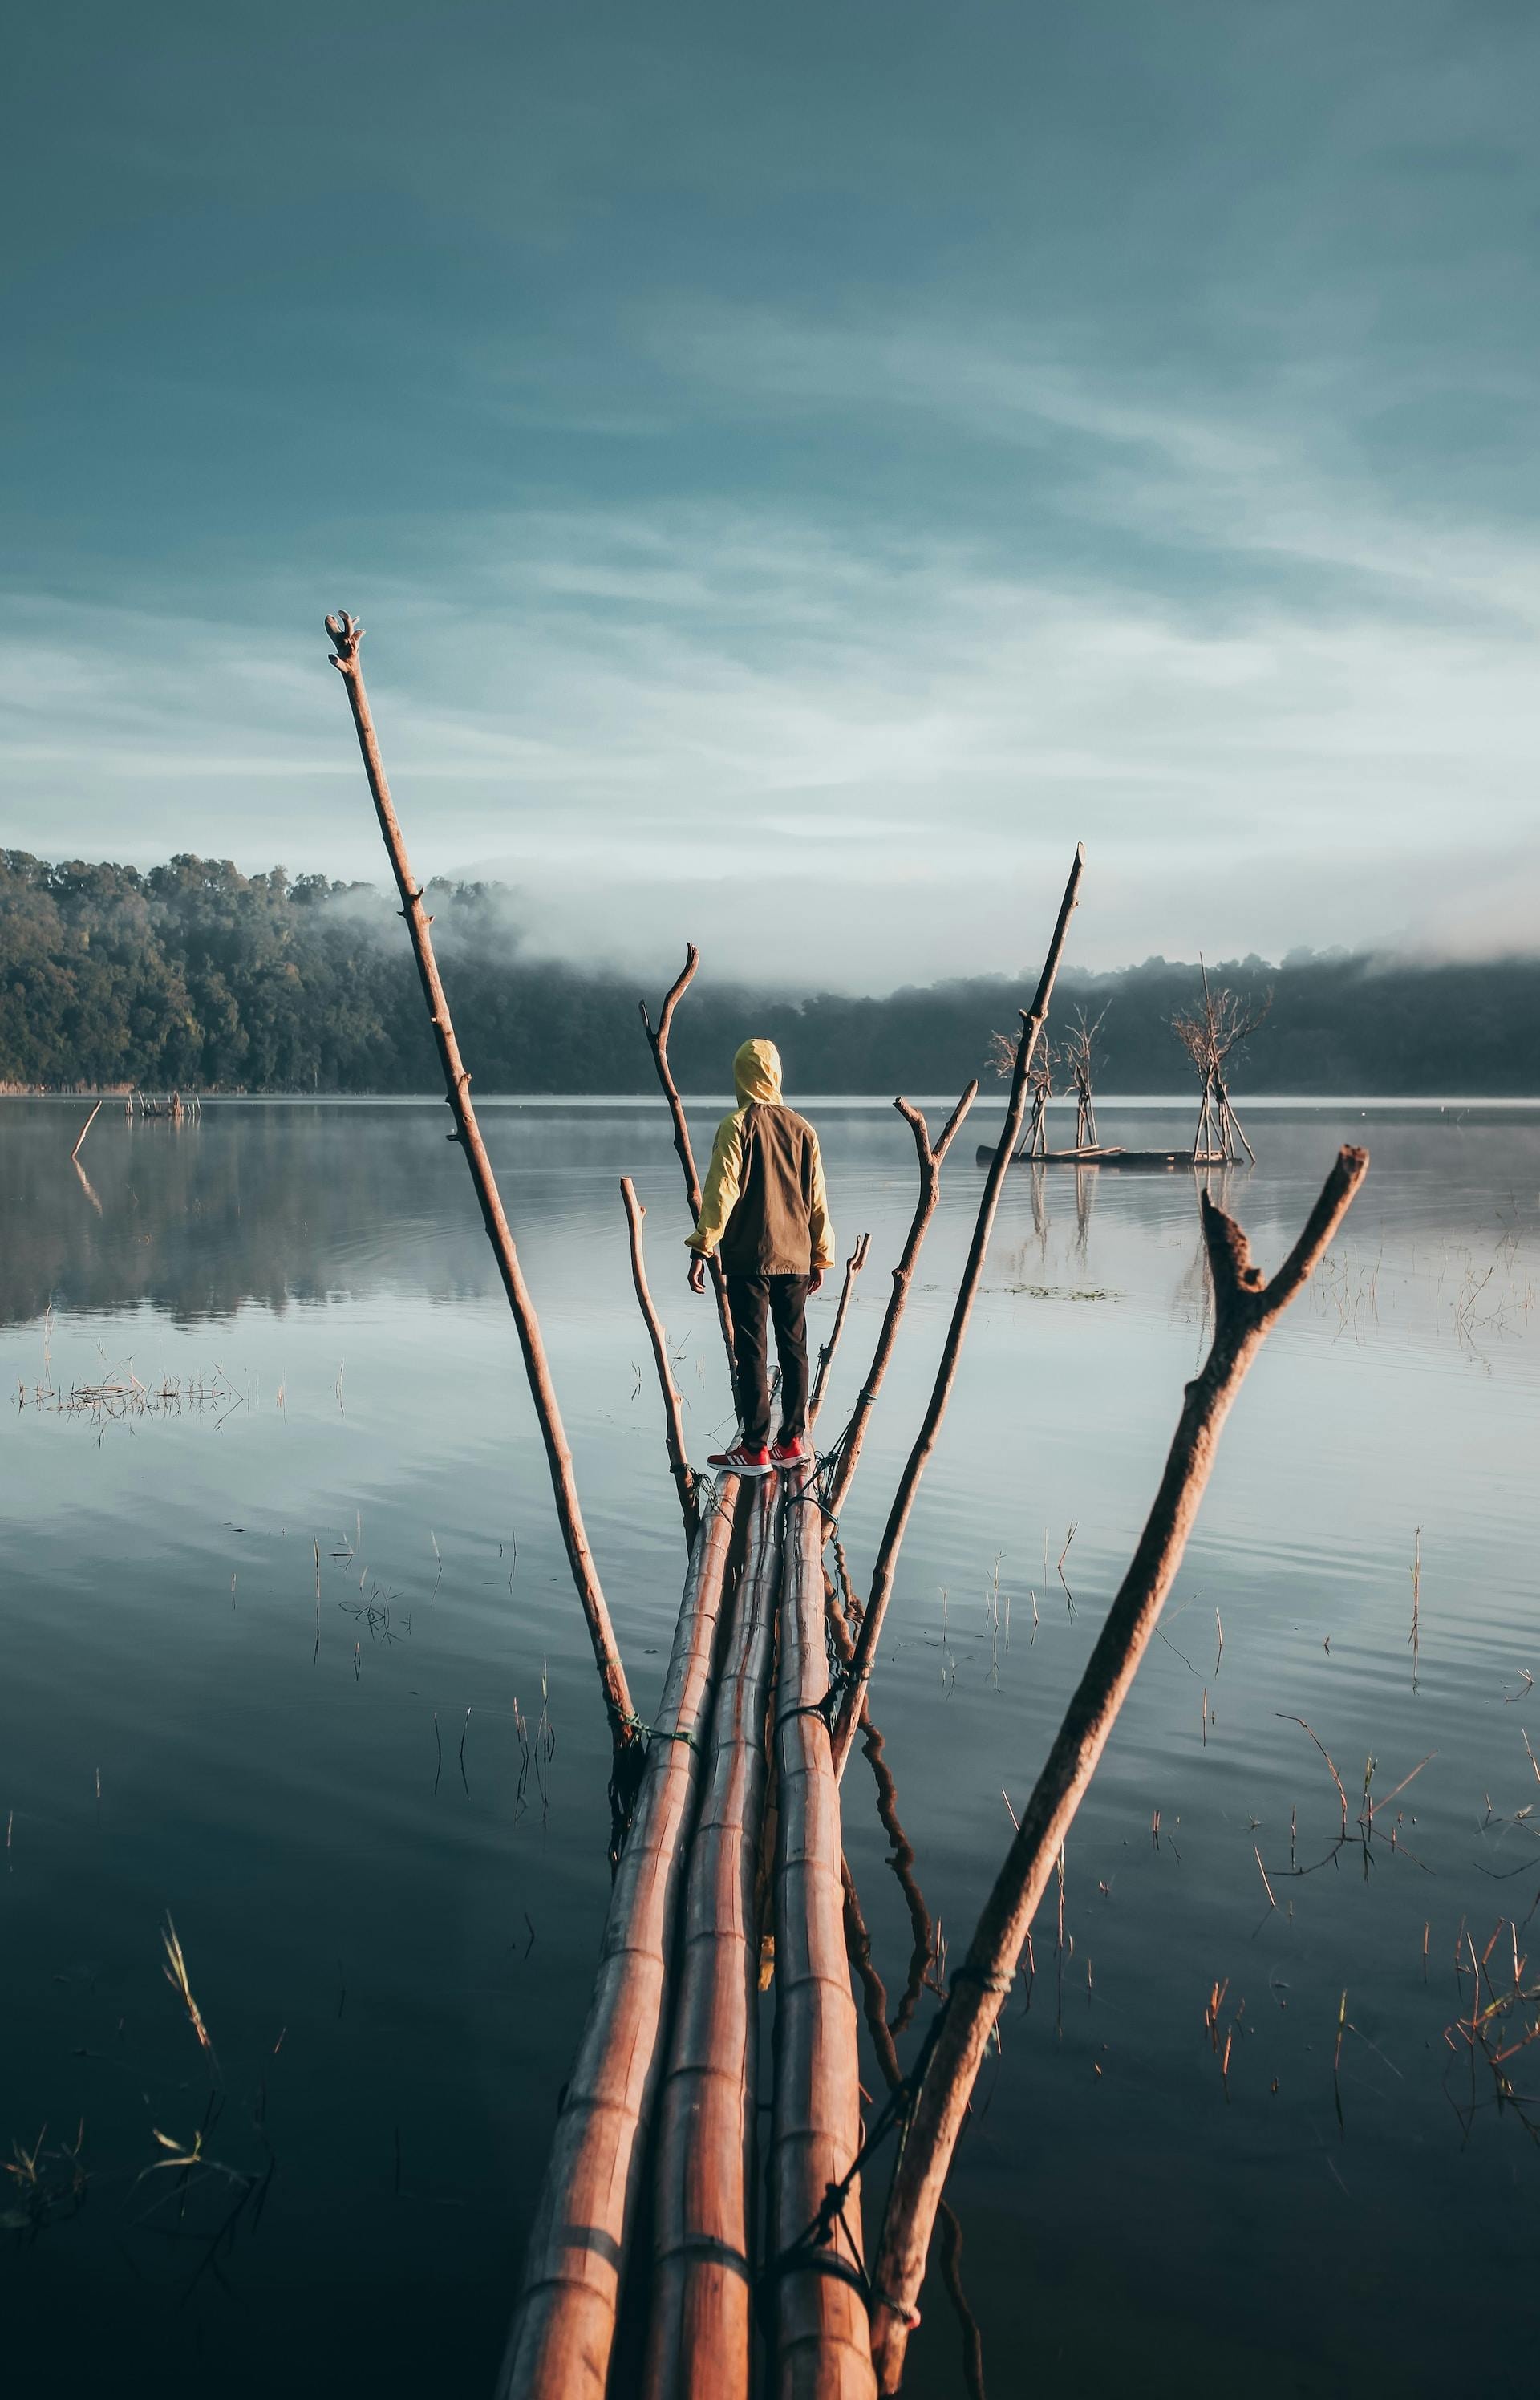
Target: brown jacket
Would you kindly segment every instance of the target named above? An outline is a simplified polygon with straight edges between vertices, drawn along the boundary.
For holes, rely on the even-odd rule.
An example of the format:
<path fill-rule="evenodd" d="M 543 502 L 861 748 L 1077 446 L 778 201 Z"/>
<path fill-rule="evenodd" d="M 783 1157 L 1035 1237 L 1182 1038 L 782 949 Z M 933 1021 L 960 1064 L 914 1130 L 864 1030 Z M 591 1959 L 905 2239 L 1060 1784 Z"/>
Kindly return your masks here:
<path fill-rule="evenodd" d="M 828 1219 L 823 1169 L 816 1132 L 781 1097 L 782 1063 L 772 1043 L 754 1039 L 741 1045 L 733 1065 L 740 1105 L 718 1125 L 702 1194 L 701 1213 L 688 1246 L 704 1257 L 718 1250 L 729 1275 L 804 1275 L 834 1264 L 834 1236 Z"/>

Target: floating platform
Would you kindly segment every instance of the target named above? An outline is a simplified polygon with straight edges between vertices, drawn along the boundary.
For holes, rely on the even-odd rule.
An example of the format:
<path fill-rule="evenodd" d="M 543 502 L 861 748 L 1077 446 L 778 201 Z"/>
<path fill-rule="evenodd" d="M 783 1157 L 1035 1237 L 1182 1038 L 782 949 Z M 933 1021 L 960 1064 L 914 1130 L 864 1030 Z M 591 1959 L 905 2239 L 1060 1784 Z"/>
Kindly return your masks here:
<path fill-rule="evenodd" d="M 1180 1167 L 1206 1169 L 1235 1163 L 1220 1152 L 1193 1152 L 1190 1150 L 1139 1150 L 1104 1145 L 1012 1155 L 1010 1166 L 1069 1166 L 1078 1167 L 1106 1166 L 1172 1170 Z M 991 1165 L 997 1155 L 996 1147 L 980 1145 L 974 1152 L 980 1166 Z"/>

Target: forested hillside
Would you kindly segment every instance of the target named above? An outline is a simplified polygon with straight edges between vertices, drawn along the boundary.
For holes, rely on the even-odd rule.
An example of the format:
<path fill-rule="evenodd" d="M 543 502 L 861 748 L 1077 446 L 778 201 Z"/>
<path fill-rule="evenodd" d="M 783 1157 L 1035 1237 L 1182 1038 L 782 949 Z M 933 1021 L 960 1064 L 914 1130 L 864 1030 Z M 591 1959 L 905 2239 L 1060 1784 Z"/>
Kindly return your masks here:
<path fill-rule="evenodd" d="M 229 864 L 184 855 L 146 872 L 110 864 L 51 864 L 0 850 L 0 1084 L 314 1092 L 431 1090 L 437 1070 L 403 930 L 383 895 L 372 888 L 272 871 L 247 878 Z M 1275 969 L 1256 959 L 1211 966 L 1216 979 L 1274 1002 L 1234 1079 L 1242 1091 L 1306 1093 L 1525 1095 L 1540 1092 L 1540 961 L 1520 960 L 1429 967 L 1360 958 L 1301 956 Z M 749 993 L 711 975 L 711 960 L 676 1022 L 673 1057 L 686 1089 L 722 1091 L 732 1049 L 746 1031 L 768 1033 L 783 1046 L 790 1082 L 799 1093 L 945 1091 L 985 1074 L 991 1030 L 1012 1025 L 1029 985 L 997 975 L 901 989 L 880 998 Z M 618 1091 L 647 1088 L 652 1070 L 636 1020 L 634 979 L 528 960 L 511 933 L 510 894 L 483 886 L 435 888 L 435 934 L 463 1045 L 480 1091 Z M 1060 1013 L 1106 1011 L 1098 1048 L 1103 1086 L 1129 1092 L 1181 1089 L 1189 1072 L 1169 1022 L 1197 993 L 1198 968 L 1156 959 L 1112 975 L 1065 976 Z"/>

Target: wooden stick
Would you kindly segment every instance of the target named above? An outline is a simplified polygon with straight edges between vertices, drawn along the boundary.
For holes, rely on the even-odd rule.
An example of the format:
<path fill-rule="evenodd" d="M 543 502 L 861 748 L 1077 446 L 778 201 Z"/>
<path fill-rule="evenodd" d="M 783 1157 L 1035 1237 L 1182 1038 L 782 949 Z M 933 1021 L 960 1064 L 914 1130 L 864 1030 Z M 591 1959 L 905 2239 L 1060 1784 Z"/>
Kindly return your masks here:
<path fill-rule="evenodd" d="M 1043 1893 L 1139 1664 L 1178 1568 L 1213 1464 L 1220 1429 L 1240 1384 L 1273 1323 L 1302 1288 L 1334 1235 L 1368 1166 L 1367 1152 L 1343 1148 L 1297 1242 L 1271 1281 L 1264 1285 L 1242 1228 L 1202 1194 L 1200 1211 L 1214 1294 L 1214 1332 L 1204 1368 L 1189 1386 L 1157 1493 L 1138 1546 L 979 1920 L 963 1966 L 955 1973 L 914 2104 L 889 2198 L 874 2283 L 873 2343 L 882 2393 L 896 2393 L 938 2202 L 982 2057 Z"/>
<path fill-rule="evenodd" d="M 699 1220 L 702 1194 L 685 1111 L 668 1061 L 668 1039 L 675 1009 L 697 972 L 700 954 L 697 946 L 688 943 L 685 966 L 663 999 L 656 1030 L 652 1026 L 645 1002 L 637 1004 L 661 1089 L 670 1111 L 675 1145 L 683 1173 L 692 1224 Z M 713 1253 L 708 1262 L 729 1371 L 736 1391 L 734 1344 L 724 1268 L 718 1254 Z"/>
<path fill-rule="evenodd" d="M 637 1199 L 632 1180 L 626 1176 L 620 1180 L 627 1220 L 634 1286 L 649 1338 L 664 1409 L 666 1452 L 682 1510 L 687 1546 L 693 1546 L 699 1521 L 695 1477 L 688 1463 L 683 1434 L 682 1398 L 673 1377 L 665 1333 L 648 1289 L 643 1252 L 642 1220 L 647 1211 Z"/>
<path fill-rule="evenodd" d="M 831 1366 L 840 1341 L 855 1279 L 865 1263 L 870 1243 L 870 1233 L 863 1233 L 846 1261 L 840 1295 L 833 1328 L 827 1343 L 821 1346 L 808 1410 L 809 1428 L 816 1422 Z"/>
<path fill-rule="evenodd" d="M 668 2069 L 660 2097 L 654 2282 L 643 2391 L 652 2400 L 748 2400 L 752 2325 L 759 1944 L 756 1885 L 768 1774 L 766 1725 L 782 1546 L 780 1498 L 768 1482 L 751 1488 L 746 1555 L 734 1602 L 715 1703 L 701 1811 L 691 1843 Z"/>
<path fill-rule="evenodd" d="M 954 1137 L 978 1091 L 976 1078 L 965 1088 L 935 1144 L 932 1145 L 924 1114 L 905 1098 L 896 1097 L 893 1105 L 910 1125 L 920 1162 L 920 1188 L 899 1263 L 893 1272 L 893 1286 L 868 1372 L 845 1434 L 830 1493 L 829 1514 L 837 1520 L 857 1466 L 870 1414 L 887 1370 L 908 1296 L 919 1254 L 938 1201 L 941 1166 Z"/>
<path fill-rule="evenodd" d="M 811 1499 L 789 1502 L 773 1739 L 779 1777 L 775 1908 L 777 1999 L 769 2253 L 774 2334 L 771 2388 L 779 2400 L 874 2400 L 867 2312 L 861 2284 L 859 2185 L 852 2182 L 826 2242 L 815 2248 L 803 2243 L 830 2187 L 848 2175 L 861 2139 L 856 2015 L 845 1955 L 838 1798 L 826 1725 L 819 1711 L 828 1682 L 824 1630 L 821 1519 Z"/>
<path fill-rule="evenodd" d="M 376 813 L 402 905 L 457 1128 L 455 1136 L 464 1152 L 511 1311 L 548 1460 L 557 1514 L 603 1686 L 618 1765 L 624 1755 L 627 1772 L 616 1774 L 621 1787 L 636 1766 L 635 1713 L 583 1522 L 570 1452 L 537 1316 L 470 1097 L 470 1075 L 464 1067 L 435 959 L 422 892 L 412 873 L 378 748 L 358 655 L 364 630 L 345 613 L 324 620 L 335 648 L 332 661 L 343 676 Z"/>
<path fill-rule="evenodd" d="M 608 1910 L 594 1992 L 563 2102 L 524 2263 L 521 2294 L 497 2389 L 498 2400 L 604 2400 L 623 2271 L 635 2223 L 647 2140 L 664 2060 L 665 1983 L 672 1959 L 714 1682 L 714 1652 L 739 1482 L 725 1477 L 697 1536 L 662 1696 Z"/>
<path fill-rule="evenodd" d="M 79 1151 L 102 1104 L 99 1098 L 78 1137 L 71 1154 L 72 1163 L 77 1161 Z"/>
<path fill-rule="evenodd" d="M 1083 845 L 1078 845 L 1030 1012 L 1024 1011 L 1004 1125 L 988 1175 L 973 1237 L 929 1406 L 895 1494 L 873 1572 L 866 1609 L 856 1644 L 852 1684 L 846 1690 L 834 1730 L 836 1774 L 842 1774 L 856 1730 L 862 1685 L 869 1674 L 887 1610 L 897 1558 L 922 1473 L 945 1415 L 985 1261 L 993 1222 L 1024 1113 L 1031 1061 L 1045 1019 L 1083 870 Z"/>

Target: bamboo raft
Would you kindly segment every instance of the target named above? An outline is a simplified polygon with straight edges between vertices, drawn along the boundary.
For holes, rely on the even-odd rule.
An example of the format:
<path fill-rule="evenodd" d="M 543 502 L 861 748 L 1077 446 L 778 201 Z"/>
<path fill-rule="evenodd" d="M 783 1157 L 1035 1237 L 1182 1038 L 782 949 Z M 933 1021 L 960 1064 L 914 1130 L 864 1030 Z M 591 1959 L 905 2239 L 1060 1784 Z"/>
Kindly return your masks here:
<path fill-rule="evenodd" d="M 1180 1167 L 1206 1169 L 1234 1163 L 1224 1151 L 1163 1150 L 1138 1150 L 1111 1145 L 1097 1145 L 1059 1151 L 1015 1152 L 1008 1163 L 1014 1166 L 1068 1166 L 1077 1167 L 1100 1167 L 1175 1169 Z M 986 1166 L 993 1162 L 995 1151 L 980 1144 L 975 1152 L 976 1163 Z"/>
<path fill-rule="evenodd" d="M 1084 862 L 1077 852 L 1036 993 L 1015 1043 L 1005 1124 L 988 1170 L 928 1408 L 899 1480 L 862 1605 L 850 1588 L 836 1523 L 897 1337 L 947 1150 L 977 1090 L 971 1084 L 935 1142 L 919 1109 L 896 1102 L 915 1139 L 920 1188 L 859 1398 L 814 1470 L 753 1482 L 696 1477 L 685 1459 L 680 1401 L 642 1260 L 640 1202 L 623 1183 L 634 1283 L 651 1343 L 663 1407 L 665 1457 L 683 1516 L 688 1563 L 662 1694 L 650 1725 L 636 1716 L 590 1549 L 540 1329 L 479 1131 L 422 905 L 387 785 L 357 656 L 361 629 L 348 616 L 327 619 L 444 1070 L 446 1097 L 512 1309 L 612 1736 L 615 1875 L 588 2013 L 560 2102 L 496 2392 L 504 2400 L 868 2400 L 899 2393 L 938 2216 L 948 2232 L 947 2284 L 957 2298 L 957 2230 L 942 2194 L 978 2070 L 1069 1829 L 1147 1648 L 1179 1564 L 1229 1408 L 1267 1333 L 1323 1257 L 1368 1166 L 1366 1152 L 1343 1149 L 1291 1251 L 1265 1282 L 1240 1227 L 1200 1191 L 1196 1206 L 1213 1299 L 1210 1350 L 1183 1399 L 1150 1515 L 965 1951 L 946 1980 L 869 1704 L 869 1684 L 905 1532 L 947 1411 L 1008 1167 L 1017 1161 L 1032 1068 Z M 905 1994 L 891 2025 L 842 1842 L 840 1779 L 860 1733 L 917 1937 Z M 667 1026 L 696 968 L 692 948 L 655 1030 L 642 1011 L 691 1207 L 699 1191 L 684 1112 L 667 1064 Z M 864 2124 L 854 1972 L 886 2097 Z M 759 2018 L 767 1987 L 774 2009 L 768 2146 L 760 2156 Z M 819 1357 L 820 1401 L 867 1245 L 865 1235 L 847 1261 L 834 1332 Z M 875 2155 L 896 2134 L 887 2181 L 868 2233 L 862 2209 Z M 1193 1163 L 1176 1154 L 1099 1152 L 1052 1164 Z M 928 1984 L 938 1996 L 906 2069 L 897 2055 Z M 730 1317 L 717 1290 L 729 1364 Z"/>

